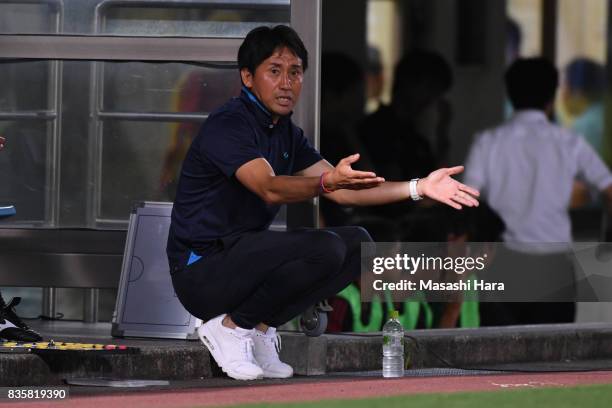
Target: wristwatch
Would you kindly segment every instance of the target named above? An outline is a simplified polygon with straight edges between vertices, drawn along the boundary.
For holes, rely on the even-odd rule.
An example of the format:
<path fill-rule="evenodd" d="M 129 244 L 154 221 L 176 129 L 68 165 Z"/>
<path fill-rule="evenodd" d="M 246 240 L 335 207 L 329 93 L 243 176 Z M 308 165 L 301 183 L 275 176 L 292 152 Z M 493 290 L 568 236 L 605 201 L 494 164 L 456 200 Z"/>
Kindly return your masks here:
<path fill-rule="evenodd" d="M 409 184 L 410 195 L 413 201 L 423 200 L 423 197 L 419 195 L 417 189 L 417 185 L 419 178 L 415 178 L 410 181 Z"/>

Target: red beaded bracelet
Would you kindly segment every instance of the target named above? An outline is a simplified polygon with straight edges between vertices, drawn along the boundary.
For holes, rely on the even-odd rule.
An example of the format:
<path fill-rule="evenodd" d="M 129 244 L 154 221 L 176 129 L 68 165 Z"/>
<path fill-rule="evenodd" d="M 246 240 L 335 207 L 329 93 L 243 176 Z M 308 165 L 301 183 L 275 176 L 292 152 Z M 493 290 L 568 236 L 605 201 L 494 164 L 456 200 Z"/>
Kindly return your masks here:
<path fill-rule="evenodd" d="M 319 185 L 321 192 L 326 193 L 332 193 L 333 191 L 326 188 L 324 184 L 324 177 L 330 172 L 323 172 L 320 177 L 319 184 Z"/>

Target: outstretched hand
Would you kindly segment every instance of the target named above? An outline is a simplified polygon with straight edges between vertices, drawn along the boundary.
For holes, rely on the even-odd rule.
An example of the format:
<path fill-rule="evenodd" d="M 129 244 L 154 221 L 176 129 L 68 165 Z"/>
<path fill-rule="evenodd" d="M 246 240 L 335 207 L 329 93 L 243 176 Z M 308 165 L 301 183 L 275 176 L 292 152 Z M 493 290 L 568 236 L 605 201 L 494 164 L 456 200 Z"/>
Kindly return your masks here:
<path fill-rule="evenodd" d="M 351 165 L 359 160 L 360 155 L 357 153 L 340 160 L 333 171 L 328 174 L 324 179 L 324 186 L 330 190 L 346 189 L 355 190 L 367 189 L 376 187 L 385 182 L 385 179 L 381 177 L 377 177 L 374 172 L 359 171 L 352 169 Z"/>
<path fill-rule="evenodd" d="M 422 195 L 423 195 L 448 205 L 458 210 L 462 208 L 462 205 L 469 207 L 479 206 L 479 204 L 476 198 L 481 194 L 477 190 L 472 188 L 453 179 L 451 176 L 461 173 L 464 169 L 463 165 L 450 168 L 442 168 L 432 172 L 426 178 L 419 180 L 419 189 Z"/>

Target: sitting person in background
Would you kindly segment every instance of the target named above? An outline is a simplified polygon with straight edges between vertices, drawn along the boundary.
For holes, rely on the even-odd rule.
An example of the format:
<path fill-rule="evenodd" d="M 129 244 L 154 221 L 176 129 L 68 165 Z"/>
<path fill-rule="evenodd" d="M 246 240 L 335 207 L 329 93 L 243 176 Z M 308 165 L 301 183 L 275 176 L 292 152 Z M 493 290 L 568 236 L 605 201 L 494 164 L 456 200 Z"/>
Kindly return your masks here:
<path fill-rule="evenodd" d="M 404 55 L 395 68 L 393 82 L 391 103 L 387 105 L 381 104 L 377 111 L 367 116 L 359 128 L 361 142 L 368 154 L 376 173 L 385 175 L 388 180 L 409 180 L 443 166 L 449 146 L 447 130 L 452 116 L 450 106 L 443 98 L 453 84 L 453 72 L 447 61 L 439 53 L 423 50 L 413 50 Z M 357 212 L 364 217 L 381 217 L 394 222 L 409 216 L 423 207 L 429 207 L 434 203 L 428 199 L 417 203 L 403 202 L 387 204 L 376 208 L 361 209 Z M 390 242 L 399 231 L 392 231 L 375 239 Z"/>

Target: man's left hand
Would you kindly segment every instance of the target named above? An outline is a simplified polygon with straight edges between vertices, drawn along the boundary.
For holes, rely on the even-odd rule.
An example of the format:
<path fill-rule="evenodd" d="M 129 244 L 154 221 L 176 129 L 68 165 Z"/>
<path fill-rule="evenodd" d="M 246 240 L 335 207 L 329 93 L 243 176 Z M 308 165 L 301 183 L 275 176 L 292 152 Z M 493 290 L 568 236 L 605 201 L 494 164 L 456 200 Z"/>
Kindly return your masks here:
<path fill-rule="evenodd" d="M 461 173 L 464 169 L 463 165 L 454 167 L 438 169 L 429 174 L 426 178 L 420 179 L 417 185 L 417 190 L 420 196 L 425 196 L 448 205 L 458 210 L 462 208 L 462 205 L 469 207 L 479 206 L 479 204 L 476 198 L 480 195 L 479 191 L 457 181 L 452 178 L 453 175 Z"/>

